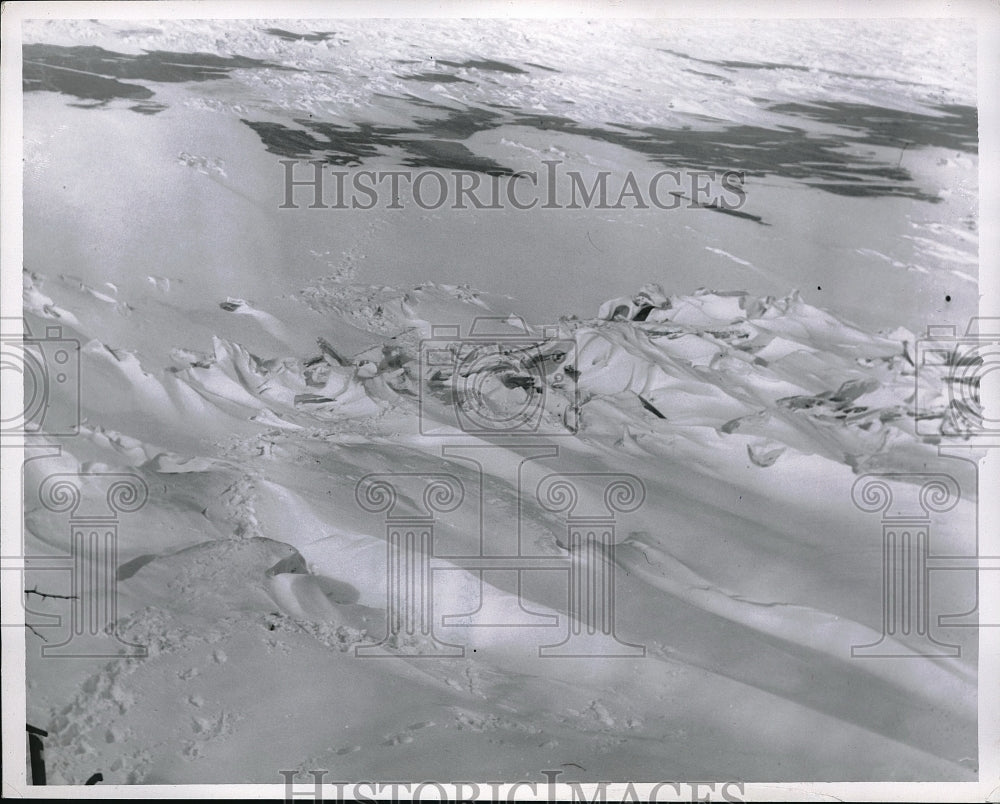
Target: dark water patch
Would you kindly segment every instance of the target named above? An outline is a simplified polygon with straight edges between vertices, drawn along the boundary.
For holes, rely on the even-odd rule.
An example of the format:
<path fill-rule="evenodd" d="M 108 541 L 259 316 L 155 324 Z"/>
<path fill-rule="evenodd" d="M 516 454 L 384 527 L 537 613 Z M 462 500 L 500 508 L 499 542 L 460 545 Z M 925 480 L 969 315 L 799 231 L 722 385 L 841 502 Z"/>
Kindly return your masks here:
<path fill-rule="evenodd" d="M 513 176 L 515 171 L 488 158 L 476 155 L 460 142 L 431 140 L 407 140 L 400 143 L 410 154 L 403 159 L 403 164 L 408 167 L 477 172 L 500 176 Z"/>
<path fill-rule="evenodd" d="M 723 206 L 717 201 L 702 203 L 696 202 L 682 193 L 678 192 L 671 192 L 670 195 L 688 202 L 690 207 L 704 209 L 717 212 L 753 222 L 765 226 L 772 225 L 762 220 L 764 219 L 760 216 Z"/>
<path fill-rule="evenodd" d="M 154 95 L 153 91 L 141 85 L 119 81 L 114 79 L 61 67 L 42 64 L 25 60 L 23 64 L 23 92 L 50 91 L 62 93 L 83 100 L 98 101 L 91 106 L 102 106 L 114 99 L 143 100 L 150 98 Z"/>
<path fill-rule="evenodd" d="M 417 117 L 413 120 L 411 129 L 396 129 L 398 134 L 414 133 L 438 139 L 464 140 L 478 133 L 496 129 L 512 120 L 510 115 L 478 107 L 464 106 L 457 108 L 444 105 L 408 94 L 404 100 L 422 108 L 432 110 L 440 114 L 434 117 Z"/>
<path fill-rule="evenodd" d="M 539 64 L 535 63 L 525 62 L 525 66 L 531 67 L 537 69 L 554 73 L 559 73 L 560 71 L 554 68 Z"/>
<path fill-rule="evenodd" d="M 266 34 L 288 41 L 302 41 L 314 43 L 328 41 L 337 35 L 336 32 L 326 31 L 315 32 L 303 34 L 292 32 L 278 28 L 263 29 Z"/>
<path fill-rule="evenodd" d="M 688 73 L 708 78 L 712 80 L 722 82 L 731 85 L 732 81 L 726 77 L 717 75 L 717 74 L 700 71 L 687 68 L 683 68 L 682 71 Z"/>
<path fill-rule="evenodd" d="M 765 222 L 761 216 L 722 206 L 717 201 L 699 205 L 702 208 L 750 221 L 766 226 L 772 225 Z"/>
<path fill-rule="evenodd" d="M 421 118 L 414 121 L 415 130 L 434 138 L 465 140 L 480 132 L 492 130 L 504 125 L 509 119 L 505 116 L 489 110 L 476 107 L 467 107 L 460 109 L 452 109 L 442 106 L 436 106 L 437 110 L 446 112 L 445 116 L 438 118 Z"/>
<path fill-rule="evenodd" d="M 864 144 L 898 147 L 902 145 L 938 147 L 974 153 L 978 152 L 978 111 L 976 107 L 961 105 L 943 105 L 934 108 L 941 116 L 902 111 L 855 103 L 788 103 L 771 106 L 769 111 L 801 117 L 858 131 L 857 141 Z"/>
<path fill-rule="evenodd" d="M 127 81 L 180 82 L 195 82 L 227 78 L 233 69 L 269 69 L 299 71 L 293 68 L 242 56 L 221 56 L 205 53 L 183 53 L 168 51 L 150 51 L 139 54 L 120 53 L 93 46 L 59 46 L 44 44 L 31 44 L 23 46 L 24 91 L 54 91 L 89 100 L 109 101 L 116 98 L 145 99 L 155 94 L 149 88 Z"/>
<path fill-rule="evenodd" d="M 794 64 L 781 63 L 762 61 L 716 60 L 698 58 L 681 52 L 667 49 L 658 49 L 662 52 L 699 63 L 718 67 L 732 71 L 743 69 L 760 70 L 789 70 L 799 72 L 812 72 L 850 79 L 870 81 L 882 81 L 911 86 L 922 86 L 920 82 L 906 80 L 889 77 L 857 73 L 852 73 Z"/>
<path fill-rule="evenodd" d="M 317 158 L 337 166 L 359 166 L 367 159 L 386 154 L 390 148 L 405 151 L 401 163 L 407 167 L 480 172 L 495 175 L 513 175 L 514 171 L 488 158 L 477 155 L 460 142 L 414 136 L 424 133 L 419 129 L 405 129 L 365 124 L 349 126 L 298 119 L 293 121 L 303 128 L 294 128 L 271 122 L 256 122 L 245 119 L 241 121 L 257 133 L 268 151 L 286 158 Z"/>
<path fill-rule="evenodd" d="M 458 62 L 443 60 L 437 60 L 437 64 L 460 69 L 462 68 L 505 73 L 510 74 L 528 74 L 525 70 L 509 64 L 500 61 L 488 59 L 480 60 L 467 60 L 463 62 Z"/>
<path fill-rule="evenodd" d="M 166 105 L 158 103 L 147 103 L 145 104 L 140 104 L 129 107 L 130 110 L 141 114 L 149 115 L 153 115 L 163 111 L 168 107 Z"/>
<path fill-rule="evenodd" d="M 463 170 L 509 175 L 515 172 L 491 159 L 478 156 L 462 143 L 477 134 L 504 126 L 523 126 L 550 134 L 572 135 L 625 148 L 669 169 L 712 172 L 741 171 L 747 176 L 776 176 L 801 181 L 812 188 L 839 195 L 859 197 L 902 197 L 925 201 L 937 201 L 937 195 L 920 188 L 894 155 L 891 159 L 848 153 L 847 146 L 862 144 L 884 144 L 900 132 L 911 133 L 919 146 L 941 141 L 959 142 L 956 130 L 973 119 L 962 106 L 944 122 L 929 115 L 883 117 L 881 108 L 859 104 L 843 105 L 851 115 L 846 119 L 877 127 L 888 119 L 896 127 L 871 133 L 859 126 L 855 137 L 825 135 L 786 125 L 772 128 L 750 125 L 725 126 L 723 121 L 712 120 L 715 130 L 615 124 L 597 125 L 579 123 L 560 115 L 527 113 L 511 106 L 453 107 L 412 96 L 401 99 L 434 114 L 419 115 L 404 127 L 392 128 L 358 124 L 351 127 L 297 120 L 304 130 L 268 123 L 247 122 L 261 137 L 269 151 L 288 157 L 315 155 L 337 164 L 355 165 L 390 148 L 403 149 L 405 166 Z M 833 114 L 834 105 L 787 104 L 777 109 L 788 115 L 805 109 L 811 114 Z M 762 224 L 758 216 L 718 206 L 714 211 Z"/>
<path fill-rule="evenodd" d="M 409 75 L 397 75 L 396 77 L 406 80 L 434 83 L 465 83 L 472 84 L 473 82 L 459 77 L 449 73 L 420 73 Z"/>
<path fill-rule="evenodd" d="M 771 62 L 754 62 L 727 60 L 714 60 L 699 58 L 677 51 L 659 48 L 661 52 L 696 62 L 732 70 L 739 69 L 763 69 L 772 70 L 785 69 L 803 72 L 809 72 L 810 68 L 804 66 Z"/>
<path fill-rule="evenodd" d="M 888 196 L 905 197 L 932 203 L 939 203 L 942 199 L 937 195 L 912 190 L 908 188 L 902 188 L 897 185 L 878 185 L 859 183 L 821 183 L 805 182 L 806 186 L 841 196 L 856 197 L 867 197 L 871 198 Z"/>
<path fill-rule="evenodd" d="M 789 70 L 803 72 L 810 72 L 812 69 L 802 65 L 768 62 L 752 62 L 733 60 L 724 60 L 726 61 L 716 62 L 719 66 L 730 69 L 752 69 L 775 70 Z"/>
<path fill-rule="evenodd" d="M 400 130 L 365 124 L 349 126 L 298 119 L 293 122 L 306 129 L 294 128 L 277 123 L 249 121 L 243 118 L 241 121 L 257 133 L 269 152 L 288 158 L 321 158 L 328 163 L 343 166 L 359 166 L 364 159 L 377 156 L 381 153 L 379 146 Z"/>
<path fill-rule="evenodd" d="M 689 128 L 635 127 L 620 125 L 604 127 L 582 125 L 563 117 L 531 114 L 514 116 L 513 124 L 529 126 L 541 131 L 571 134 L 609 143 L 644 155 L 653 161 L 675 168 L 718 172 L 741 171 L 752 176 L 778 175 L 785 178 L 817 182 L 809 186 L 843 195 L 848 184 L 865 186 L 870 196 L 900 196 L 923 200 L 936 200 L 936 196 L 925 192 L 913 183 L 911 174 L 900 166 L 869 157 L 849 155 L 844 147 L 855 142 L 829 136 L 812 135 L 797 127 L 784 126 L 774 129 L 748 125 L 731 126 L 717 131 L 696 130 Z"/>

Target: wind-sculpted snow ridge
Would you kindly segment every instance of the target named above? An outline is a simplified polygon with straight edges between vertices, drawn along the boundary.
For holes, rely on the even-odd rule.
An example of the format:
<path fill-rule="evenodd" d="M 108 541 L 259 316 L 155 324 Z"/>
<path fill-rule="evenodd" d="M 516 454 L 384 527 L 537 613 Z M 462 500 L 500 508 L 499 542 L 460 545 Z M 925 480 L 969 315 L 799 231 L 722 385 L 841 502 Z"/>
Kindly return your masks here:
<path fill-rule="evenodd" d="M 900 470 L 923 461 L 936 450 L 914 431 L 915 398 L 914 334 L 901 328 L 887 334 L 867 333 L 805 302 L 797 291 L 784 298 L 755 297 L 744 291 L 698 291 L 691 295 L 667 295 L 658 285 L 648 285 L 633 296 L 607 301 L 593 320 L 566 318 L 546 330 L 509 318 L 495 340 L 470 338 L 449 344 L 452 365 L 429 367 L 420 363 L 421 339 L 430 339 L 435 322 L 447 321 L 466 333 L 478 317 L 496 316 L 472 289 L 425 285 L 405 292 L 382 288 L 338 288 L 335 292 L 310 290 L 308 303 L 327 312 L 339 311 L 359 325 L 392 337 L 364 353 L 354 375 L 369 380 L 368 393 L 385 401 L 398 401 L 398 394 L 468 405 L 472 387 L 498 414 L 524 405 L 532 394 L 538 394 L 547 415 L 586 436 L 612 427 L 595 403 L 615 401 L 615 427 L 699 438 L 698 430 L 708 428 L 741 443 L 756 466 L 770 467 L 788 448 L 845 463 L 857 472 L 894 467 Z M 461 350 L 476 352 L 465 360 L 480 379 L 456 369 Z M 926 388 L 944 387 L 941 375 L 920 377 Z M 945 412 L 941 404 L 926 415 L 942 417 Z"/>
<path fill-rule="evenodd" d="M 888 334 L 868 334 L 805 302 L 797 291 L 784 298 L 759 298 L 742 291 L 726 292 L 699 291 L 692 295 L 666 296 L 658 286 L 647 286 L 634 296 L 605 302 L 597 322 L 581 323 L 574 332 L 583 421 L 586 429 L 588 400 L 624 395 L 637 397 L 643 410 L 639 422 L 658 431 L 678 433 L 707 427 L 744 442 L 751 461 L 761 467 L 771 466 L 787 448 L 845 463 L 858 472 L 919 464 L 937 451 L 914 433 L 915 372 L 911 356 L 915 336 L 902 328 Z M 942 378 L 921 378 L 927 385 Z"/>
<path fill-rule="evenodd" d="M 867 333 L 807 303 L 797 291 L 783 298 L 753 296 L 743 291 L 698 291 L 689 295 L 667 295 L 659 285 L 648 285 L 632 296 L 609 300 L 590 321 L 567 316 L 551 327 L 534 326 L 515 315 L 498 313 L 504 301 L 464 286 L 426 284 L 407 289 L 322 283 L 303 292 L 301 299 L 314 310 L 350 326 L 355 336 L 348 346 L 319 334 L 312 354 L 260 356 L 234 341 L 215 336 L 206 352 L 174 344 L 165 371 L 151 374 L 130 351 L 83 338 L 82 352 L 101 376 L 117 375 L 123 401 L 133 393 L 168 419 L 207 429 L 221 416 L 270 428 L 301 429 L 362 422 L 376 431 L 414 432 L 419 415 L 422 430 L 453 427 L 455 407 L 483 406 L 484 415 L 500 418 L 537 407 L 546 427 L 588 439 L 604 435 L 684 438 L 697 448 L 711 432 L 723 436 L 762 469 L 775 464 L 789 449 L 846 464 L 856 472 L 908 468 L 935 454 L 937 439 L 917 435 L 914 426 L 916 381 L 912 355 L 915 335 L 902 329 L 886 334 Z M 79 331 L 84 325 L 49 298 L 28 277 L 24 309 Z M 920 375 L 924 398 L 935 402 L 922 417 L 945 417 L 943 366 L 934 376 Z M 285 327 L 271 315 L 233 298 L 219 303 L 222 311 L 247 315 L 271 332 Z M 130 311 L 130 305 L 83 288 L 92 297 Z M 104 404 L 116 397 L 113 381 L 102 394 Z M 437 334 L 442 324 L 451 327 L 447 338 Z M 385 428 L 376 423 L 389 415 Z"/>

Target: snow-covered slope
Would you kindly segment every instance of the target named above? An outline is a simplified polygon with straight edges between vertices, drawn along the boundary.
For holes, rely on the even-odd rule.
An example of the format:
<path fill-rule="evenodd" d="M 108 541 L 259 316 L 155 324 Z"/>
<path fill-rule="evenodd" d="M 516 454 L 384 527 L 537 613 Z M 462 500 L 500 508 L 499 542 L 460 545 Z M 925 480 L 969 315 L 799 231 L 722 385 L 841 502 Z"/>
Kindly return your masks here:
<path fill-rule="evenodd" d="M 917 341 L 928 324 L 962 324 L 978 305 L 975 50 L 968 25 L 943 21 L 428 21 L 48 21 L 25 24 L 24 318 L 32 333 L 70 342 L 72 381 L 51 387 L 49 422 L 80 422 L 78 435 L 33 437 L 23 476 L 28 589 L 72 595 L 67 509 L 51 502 L 52 475 L 77 475 L 84 503 L 104 505 L 108 475 L 137 477 L 145 497 L 118 517 L 117 555 L 87 568 L 110 579 L 78 590 L 89 607 L 114 589 L 118 638 L 84 633 L 73 638 L 83 653 L 143 645 L 146 657 L 48 659 L 71 604 L 29 595 L 27 718 L 45 730 L 50 782 L 80 783 L 99 770 L 107 783 L 283 782 L 280 770 L 329 770 L 328 779 L 534 779 L 555 768 L 564 780 L 975 780 L 978 768 L 976 629 L 940 627 L 948 658 L 859 657 L 854 649 L 879 642 L 883 653 L 909 650 L 911 633 L 886 635 L 880 490 L 858 499 L 859 478 L 880 473 L 897 506 L 923 505 L 920 477 L 947 475 L 929 526 L 934 556 L 967 557 L 976 553 L 976 467 L 949 432 L 948 359 L 915 372 Z M 337 167 L 516 173 L 552 160 L 591 179 L 601 170 L 646 179 L 661 168 L 746 170 L 746 204 L 736 216 L 705 205 L 663 209 L 332 209 L 286 208 L 282 159 L 314 159 Z M 975 574 L 937 572 L 929 617 L 976 612 Z"/>
<path fill-rule="evenodd" d="M 40 661 L 29 651 L 32 717 L 56 735 L 50 753 L 55 778 L 75 782 L 101 767 L 110 782 L 273 781 L 281 768 L 333 767 L 341 777 L 517 778 L 564 766 L 574 778 L 660 778 L 666 756 L 672 777 L 970 778 L 975 745 L 975 641 L 958 660 L 857 660 L 850 647 L 878 641 L 882 613 L 878 523 L 852 506 L 850 490 L 859 472 L 926 472 L 932 466 L 972 481 L 913 430 L 912 333 L 868 334 L 792 296 L 775 300 L 726 291 L 667 296 L 657 285 L 604 305 L 595 319 L 564 319 L 553 329 L 525 325 L 469 288 L 429 285 L 405 289 L 348 287 L 311 296 L 329 336 L 307 351 L 256 354 L 233 339 L 189 337 L 169 350 L 174 365 L 150 370 L 121 341 L 118 317 L 155 321 L 160 298 L 109 300 L 76 283 L 26 274 L 26 312 L 33 327 L 57 324 L 81 343 L 83 430 L 63 451 L 58 470 L 135 472 L 151 489 L 147 506 L 120 524 L 118 587 L 122 637 L 150 648 L 150 658 L 74 664 Z M 564 589 L 542 571 L 481 573 L 459 558 L 484 554 L 567 557 L 566 527 L 527 493 L 547 472 L 628 474 L 641 480 L 646 500 L 636 511 L 618 516 L 615 559 L 618 639 L 647 648 L 644 658 L 540 659 L 536 646 L 557 642 L 545 625 L 571 616 Z M 437 560 L 433 603 L 441 616 L 477 613 L 480 622 L 509 623 L 518 610 L 534 612 L 527 627 L 478 628 L 463 617 L 435 630 L 436 638 L 467 649 L 461 658 L 420 638 L 397 643 L 394 652 L 437 657 L 372 663 L 354 651 L 384 638 L 387 611 L 386 526 L 357 502 L 356 484 L 370 472 L 450 473 L 464 480 L 468 501 L 437 519 Z M 526 443 L 555 445 L 552 455 L 524 464 L 524 448 L 502 434 L 470 437 L 456 427 L 455 407 L 478 405 L 497 421 L 541 397 L 537 434 Z M 468 327 L 491 316 L 509 331 L 467 360 L 427 365 L 431 321 Z M 39 487 L 56 461 L 28 463 L 25 521 L 33 551 L 64 550 L 61 519 L 38 504 Z M 968 497 L 934 534 L 940 548 L 964 552 L 975 499 Z M 244 313 L 265 327 L 270 314 L 222 299 L 219 321 Z M 957 588 L 934 603 L 951 612 L 969 607 L 968 589 Z M 337 332 L 364 333 L 368 349 L 338 343 Z M 575 485 L 585 503 L 601 489 L 584 476 Z M 470 474 L 469 447 L 477 448 L 483 475 Z M 831 734 L 843 744 L 831 758 Z"/>

